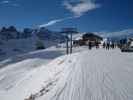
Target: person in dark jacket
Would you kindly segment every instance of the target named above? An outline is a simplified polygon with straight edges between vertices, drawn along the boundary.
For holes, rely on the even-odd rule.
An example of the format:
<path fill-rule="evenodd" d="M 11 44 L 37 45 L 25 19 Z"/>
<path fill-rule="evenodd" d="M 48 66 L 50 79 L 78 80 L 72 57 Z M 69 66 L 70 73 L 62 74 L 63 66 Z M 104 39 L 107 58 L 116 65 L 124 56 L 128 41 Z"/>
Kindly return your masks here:
<path fill-rule="evenodd" d="M 92 44 L 90 40 L 88 43 L 89 50 L 91 50 L 92 46 Z"/>

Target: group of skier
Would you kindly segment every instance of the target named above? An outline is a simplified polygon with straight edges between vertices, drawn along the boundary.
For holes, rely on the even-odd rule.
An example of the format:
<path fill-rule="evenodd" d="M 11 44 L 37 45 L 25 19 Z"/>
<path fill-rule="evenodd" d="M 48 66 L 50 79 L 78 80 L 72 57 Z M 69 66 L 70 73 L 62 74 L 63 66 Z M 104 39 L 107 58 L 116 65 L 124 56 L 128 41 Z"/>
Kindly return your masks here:
<path fill-rule="evenodd" d="M 103 48 L 107 50 L 114 49 L 117 47 L 117 44 L 112 42 L 104 42 L 102 45 Z M 88 43 L 88 47 L 91 51 L 92 47 L 94 47 L 95 45 L 96 49 L 98 49 L 100 44 L 99 43 L 99 42 L 92 43 L 90 40 Z"/>
<path fill-rule="evenodd" d="M 117 44 L 112 42 L 109 42 L 105 43 L 104 41 L 103 46 L 103 48 L 107 49 L 107 50 L 116 48 L 117 46 Z"/>
<path fill-rule="evenodd" d="M 91 50 L 93 46 L 95 46 L 97 50 L 99 47 L 99 42 L 92 43 L 90 40 L 88 43 L 88 48 Z"/>

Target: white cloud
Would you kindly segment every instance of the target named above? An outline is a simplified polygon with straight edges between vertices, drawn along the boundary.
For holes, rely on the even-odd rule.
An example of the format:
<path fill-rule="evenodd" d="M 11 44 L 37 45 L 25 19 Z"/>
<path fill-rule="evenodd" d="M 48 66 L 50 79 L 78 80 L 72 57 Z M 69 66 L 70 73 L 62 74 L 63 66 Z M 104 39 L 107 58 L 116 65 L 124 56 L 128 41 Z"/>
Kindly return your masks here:
<path fill-rule="evenodd" d="M 11 2 L 6 0 L 5 1 L 1 1 L 0 3 L 3 4 L 9 4 Z"/>
<path fill-rule="evenodd" d="M 75 17 L 69 17 L 65 18 L 52 20 L 45 24 L 39 25 L 39 28 L 43 27 L 47 27 L 55 24 L 69 19 L 73 19 Z"/>
<path fill-rule="evenodd" d="M 39 27 L 47 27 L 55 24 L 69 19 L 79 18 L 80 17 L 85 13 L 91 10 L 93 10 L 100 7 L 101 6 L 97 4 L 93 1 L 95 0 L 91 1 L 93 0 L 81 0 L 78 2 L 73 2 L 75 3 L 73 6 L 72 2 L 65 1 L 63 2 L 63 6 L 68 10 L 73 13 L 74 16 L 70 17 L 67 17 L 65 18 L 52 20 L 45 24 L 40 25 Z"/>
<path fill-rule="evenodd" d="M 0 2 L 1 5 L 5 5 L 14 7 L 18 7 L 21 6 L 17 3 L 15 3 L 11 1 L 7 0 L 4 0 Z"/>
<path fill-rule="evenodd" d="M 60 20 L 52 20 L 48 22 L 48 23 L 40 25 L 39 27 L 45 27 L 50 26 L 56 23 L 60 22 Z"/>
<path fill-rule="evenodd" d="M 72 3 L 72 2 L 64 1 L 63 6 L 64 4 L 65 8 L 74 14 L 74 16 L 79 17 L 83 15 L 85 13 L 91 10 L 93 10 L 100 7 L 100 5 L 95 3 L 94 0 L 93 1 L 91 0 L 80 0 L 80 2 L 76 2 L 78 3 L 74 2 L 75 4 Z"/>

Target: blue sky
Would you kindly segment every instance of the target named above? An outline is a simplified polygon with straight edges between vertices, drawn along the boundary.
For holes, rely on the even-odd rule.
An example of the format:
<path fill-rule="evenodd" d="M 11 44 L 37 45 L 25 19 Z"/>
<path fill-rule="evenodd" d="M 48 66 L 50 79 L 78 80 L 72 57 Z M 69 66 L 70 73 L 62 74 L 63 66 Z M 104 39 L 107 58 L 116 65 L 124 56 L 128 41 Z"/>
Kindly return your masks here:
<path fill-rule="evenodd" d="M 13 25 L 17 27 L 18 28 L 31 27 L 35 27 L 39 25 L 43 25 L 48 27 L 50 29 L 54 30 L 58 30 L 65 27 L 77 27 L 79 31 L 93 31 L 97 32 L 104 31 L 108 31 L 108 32 L 121 30 L 133 28 L 133 0 L 0 0 L 0 27 L 5 26 Z"/>

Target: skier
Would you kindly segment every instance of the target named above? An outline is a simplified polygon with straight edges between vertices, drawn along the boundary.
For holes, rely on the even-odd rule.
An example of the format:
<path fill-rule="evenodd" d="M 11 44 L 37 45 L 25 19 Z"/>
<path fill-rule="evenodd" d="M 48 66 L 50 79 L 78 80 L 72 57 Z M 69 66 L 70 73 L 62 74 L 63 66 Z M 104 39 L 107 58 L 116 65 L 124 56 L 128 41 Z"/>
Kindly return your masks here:
<path fill-rule="evenodd" d="M 91 50 L 92 46 L 92 44 L 90 40 L 88 43 L 89 50 Z"/>

